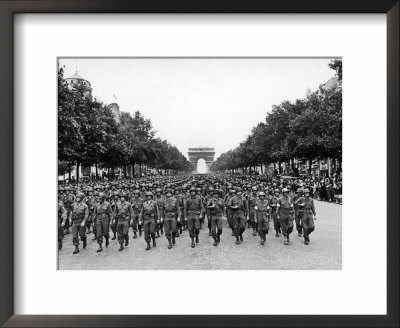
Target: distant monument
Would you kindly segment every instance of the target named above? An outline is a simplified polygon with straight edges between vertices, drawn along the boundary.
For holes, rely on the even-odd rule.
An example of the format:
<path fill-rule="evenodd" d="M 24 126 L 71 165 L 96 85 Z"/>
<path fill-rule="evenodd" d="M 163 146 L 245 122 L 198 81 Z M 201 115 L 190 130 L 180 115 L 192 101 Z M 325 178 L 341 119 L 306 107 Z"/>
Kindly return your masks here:
<path fill-rule="evenodd" d="M 189 148 L 188 151 L 189 161 L 195 168 L 196 169 L 192 172 L 194 173 L 198 173 L 198 169 L 197 167 L 198 161 L 203 158 L 205 162 L 207 167 L 207 173 L 209 170 L 210 166 L 214 161 L 214 157 L 215 153 L 214 148 L 206 147 L 197 147 L 195 148 Z"/>

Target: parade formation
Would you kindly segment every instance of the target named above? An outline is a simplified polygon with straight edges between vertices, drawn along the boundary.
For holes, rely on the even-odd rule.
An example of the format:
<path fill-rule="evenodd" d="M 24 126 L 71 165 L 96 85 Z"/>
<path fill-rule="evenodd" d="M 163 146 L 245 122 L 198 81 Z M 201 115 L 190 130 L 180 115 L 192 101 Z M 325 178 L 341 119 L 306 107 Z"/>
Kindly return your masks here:
<path fill-rule="evenodd" d="M 274 230 L 272 237 L 279 238 L 283 236 L 282 245 L 290 245 L 290 236 L 295 225 L 299 237 L 303 237 L 305 246 L 310 243 L 310 235 L 315 229 L 316 212 L 313 199 L 317 196 L 313 187 L 309 182 L 299 178 L 286 180 L 282 179 L 260 178 L 243 175 L 228 175 L 212 174 L 201 175 L 155 176 L 133 180 L 100 181 L 75 184 L 63 184 L 59 185 L 58 224 L 58 237 L 59 249 L 63 248 L 63 236 L 72 233 L 75 254 L 86 248 L 88 235 L 92 235 L 98 246 L 97 252 L 102 252 L 104 240 L 106 248 L 110 246 L 110 240 L 118 240 L 118 251 L 122 251 L 130 244 L 130 229 L 132 233 L 132 239 L 137 239 L 144 235 L 146 250 L 157 247 L 156 239 L 164 235 L 168 242 L 168 249 L 172 249 L 180 236 L 190 238 L 190 247 L 195 248 L 199 242 L 199 231 L 206 228 L 214 241 L 213 245 L 217 247 L 221 243 L 222 221 L 226 219 L 232 232 L 232 241 L 227 240 L 223 242 L 239 245 L 243 242 L 243 232 L 250 228 L 254 237 L 259 237 L 261 246 L 266 244 L 271 222 Z"/>

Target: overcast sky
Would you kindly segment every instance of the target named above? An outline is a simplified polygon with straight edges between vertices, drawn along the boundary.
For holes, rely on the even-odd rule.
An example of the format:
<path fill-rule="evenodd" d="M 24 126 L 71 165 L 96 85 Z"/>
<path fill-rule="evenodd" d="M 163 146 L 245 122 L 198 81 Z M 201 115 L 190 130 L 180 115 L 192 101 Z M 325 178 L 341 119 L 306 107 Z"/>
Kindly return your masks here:
<path fill-rule="evenodd" d="M 335 74 L 328 66 L 330 59 L 218 59 L 160 59 L 110 58 L 88 59 L 84 58 L 72 59 L 60 59 L 60 65 L 65 65 L 65 77 L 69 77 L 75 73 L 76 66 L 80 76 L 91 82 L 94 96 L 105 103 L 117 102 L 121 110 L 132 113 L 138 110 L 147 118 L 151 119 L 154 128 L 157 132 L 156 136 L 166 140 L 177 147 L 187 158 L 187 148 L 200 146 L 215 148 L 217 158 L 221 153 L 234 148 L 250 134 L 252 128 L 265 119 L 266 114 L 276 105 L 286 100 L 293 101 L 299 98 L 304 98 L 307 88 L 315 90 Z"/>

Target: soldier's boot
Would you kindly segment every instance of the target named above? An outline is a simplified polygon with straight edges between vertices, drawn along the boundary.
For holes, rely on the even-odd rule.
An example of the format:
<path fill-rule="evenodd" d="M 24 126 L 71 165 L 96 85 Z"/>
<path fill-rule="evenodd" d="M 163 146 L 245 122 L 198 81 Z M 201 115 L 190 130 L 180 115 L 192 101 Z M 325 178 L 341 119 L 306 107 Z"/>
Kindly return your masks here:
<path fill-rule="evenodd" d="M 102 250 L 102 246 L 100 243 L 99 246 L 97 250 L 97 252 L 101 252 L 103 249 Z"/>
<path fill-rule="evenodd" d="M 139 231 L 139 237 L 142 236 L 142 232 L 140 228 Z"/>
<path fill-rule="evenodd" d="M 124 250 L 124 246 L 123 243 L 120 243 L 120 246 L 119 251 L 120 251 Z"/>
<path fill-rule="evenodd" d="M 129 244 L 128 237 L 125 242 L 125 246 L 128 246 Z"/>
<path fill-rule="evenodd" d="M 197 233 L 195 239 L 196 243 L 199 243 L 199 237 Z"/>
<path fill-rule="evenodd" d="M 218 244 L 217 237 L 216 239 L 215 237 L 213 246 L 217 246 Z"/>
<path fill-rule="evenodd" d="M 79 253 L 79 247 L 77 246 L 75 246 L 75 250 L 74 250 L 73 254 L 75 254 Z"/>
<path fill-rule="evenodd" d="M 212 236 L 212 232 L 210 228 L 209 231 L 209 236 Z"/>
<path fill-rule="evenodd" d="M 157 233 L 156 238 L 159 238 L 160 236 L 160 234 L 158 230 Z"/>
<path fill-rule="evenodd" d="M 169 238 L 168 241 L 169 245 L 168 243 L 168 249 L 171 249 L 172 247 L 171 238 Z"/>
<path fill-rule="evenodd" d="M 61 250 L 63 245 L 62 242 L 62 240 L 59 240 L 58 245 L 58 249 Z"/>
<path fill-rule="evenodd" d="M 284 237 L 284 245 L 288 245 L 289 244 L 288 239 L 285 235 Z"/>
<path fill-rule="evenodd" d="M 302 232 L 300 229 L 298 232 L 298 236 L 301 237 L 303 236 Z"/>
<path fill-rule="evenodd" d="M 307 245 L 308 245 L 310 240 L 308 239 L 310 238 L 305 237 L 304 244 Z"/>
<path fill-rule="evenodd" d="M 172 236 L 172 244 L 175 245 L 175 236 Z"/>
<path fill-rule="evenodd" d="M 191 237 L 191 248 L 194 248 L 195 246 L 194 237 Z"/>
<path fill-rule="evenodd" d="M 243 237 L 241 232 L 240 235 L 240 241 L 243 241 Z"/>
<path fill-rule="evenodd" d="M 109 245 L 109 238 L 107 237 L 104 239 L 106 240 L 105 245 L 107 248 Z"/>
<path fill-rule="evenodd" d="M 95 234 L 92 240 L 92 241 L 96 241 L 97 239 Z"/>
<path fill-rule="evenodd" d="M 156 247 L 156 244 L 155 237 L 152 237 L 153 245 L 153 247 Z"/>
<path fill-rule="evenodd" d="M 151 246 L 150 247 L 150 243 L 147 243 L 147 246 L 145 250 L 148 251 L 146 250 L 150 250 Z"/>
<path fill-rule="evenodd" d="M 116 233 L 114 231 L 112 239 L 113 240 L 117 239 L 116 238 Z"/>
<path fill-rule="evenodd" d="M 136 239 L 137 237 L 137 233 L 135 232 L 134 231 L 133 239 Z"/>
<path fill-rule="evenodd" d="M 84 240 L 83 241 L 83 249 L 85 249 L 87 245 L 86 239 Z"/>
<path fill-rule="evenodd" d="M 263 237 L 261 239 L 261 245 L 264 245 L 265 241 Z"/>
<path fill-rule="evenodd" d="M 239 245 L 240 243 L 240 241 L 238 237 L 236 237 L 236 245 Z"/>

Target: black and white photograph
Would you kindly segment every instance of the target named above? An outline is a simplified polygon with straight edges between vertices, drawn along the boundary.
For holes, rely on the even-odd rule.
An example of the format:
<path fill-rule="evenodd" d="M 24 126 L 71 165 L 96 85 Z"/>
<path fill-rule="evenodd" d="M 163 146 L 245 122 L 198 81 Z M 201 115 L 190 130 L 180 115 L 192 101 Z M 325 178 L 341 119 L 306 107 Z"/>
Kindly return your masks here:
<path fill-rule="evenodd" d="M 342 193 L 343 183 L 342 164 L 342 57 L 59 57 L 56 64 L 58 89 L 58 207 L 57 220 L 58 270 L 342 270 Z"/>

